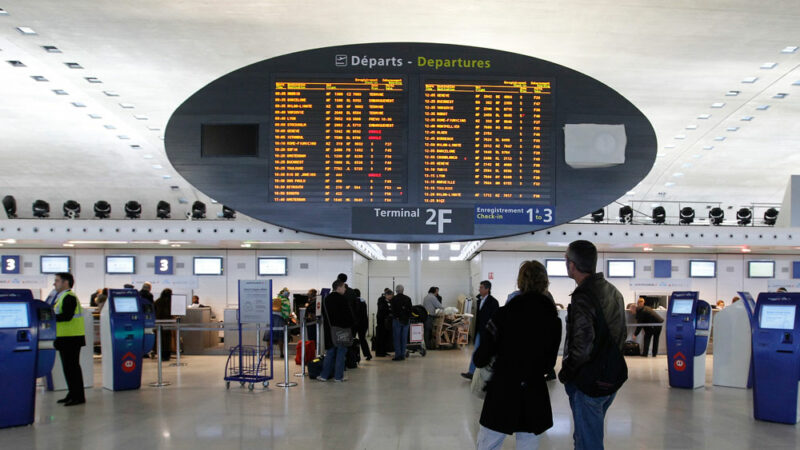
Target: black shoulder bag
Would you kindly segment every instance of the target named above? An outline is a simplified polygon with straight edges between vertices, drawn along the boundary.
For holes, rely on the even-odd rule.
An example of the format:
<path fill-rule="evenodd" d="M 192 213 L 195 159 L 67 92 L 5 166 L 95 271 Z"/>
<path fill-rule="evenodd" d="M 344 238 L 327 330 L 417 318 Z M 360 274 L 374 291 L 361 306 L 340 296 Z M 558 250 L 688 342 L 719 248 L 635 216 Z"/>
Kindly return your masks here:
<path fill-rule="evenodd" d="M 624 384 L 628 377 L 628 370 L 624 357 L 619 349 L 612 341 L 609 328 L 599 301 L 591 293 L 589 296 L 593 302 L 596 310 L 595 333 L 596 344 L 589 361 L 578 369 L 578 373 L 573 382 L 583 393 L 591 397 L 601 397 L 613 394 Z"/>

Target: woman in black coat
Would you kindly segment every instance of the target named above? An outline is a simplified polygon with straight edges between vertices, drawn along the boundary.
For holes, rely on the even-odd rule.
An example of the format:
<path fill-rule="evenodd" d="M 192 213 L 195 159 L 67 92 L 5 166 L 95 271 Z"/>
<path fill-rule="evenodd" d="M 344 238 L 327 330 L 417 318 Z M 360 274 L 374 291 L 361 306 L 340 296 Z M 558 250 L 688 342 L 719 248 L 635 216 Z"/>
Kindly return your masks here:
<path fill-rule="evenodd" d="M 161 293 L 158 299 L 154 302 L 155 314 L 157 320 L 168 320 L 173 318 L 171 312 L 172 290 L 166 287 Z M 161 357 L 162 361 L 169 361 L 171 357 L 172 342 L 173 340 L 171 330 L 161 330 Z"/>
<path fill-rule="evenodd" d="M 393 352 L 391 314 L 391 310 L 390 303 L 393 296 L 393 291 L 387 287 L 382 295 L 377 301 L 376 329 L 375 344 L 373 349 L 376 353 L 376 356 L 383 357 L 387 356 L 387 352 Z"/>
<path fill-rule="evenodd" d="M 477 367 L 485 367 L 494 359 L 492 376 L 486 387 L 486 395 L 480 419 L 478 449 L 500 448 L 506 435 L 516 434 L 517 448 L 538 448 L 538 435 L 552 427 L 552 411 L 545 376 L 555 363 L 561 336 L 561 323 L 553 302 L 545 296 L 549 283 L 545 267 L 537 261 L 526 261 L 520 267 L 517 283 L 520 292 L 494 314 L 487 325 L 486 336 L 481 338 L 481 344 L 472 359 Z"/>

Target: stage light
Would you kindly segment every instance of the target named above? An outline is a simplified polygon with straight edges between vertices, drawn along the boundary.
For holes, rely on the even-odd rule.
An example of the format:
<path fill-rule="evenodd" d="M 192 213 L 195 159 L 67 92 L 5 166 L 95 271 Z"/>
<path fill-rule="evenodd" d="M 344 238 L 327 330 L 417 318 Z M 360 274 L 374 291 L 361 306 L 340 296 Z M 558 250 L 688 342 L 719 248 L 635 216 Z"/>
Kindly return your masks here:
<path fill-rule="evenodd" d="M 633 211 L 630 206 L 626 205 L 619 209 L 619 218 L 620 222 L 628 224 L 632 223 L 633 215 Z"/>
<path fill-rule="evenodd" d="M 131 200 L 126 203 L 124 208 L 125 210 L 126 217 L 132 219 L 137 219 L 141 217 L 142 210 L 142 206 L 138 201 Z"/>
<path fill-rule="evenodd" d="M 752 211 L 748 208 L 740 208 L 737 212 L 736 216 L 737 218 L 737 223 L 742 226 L 750 224 L 752 217 Z"/>
<path fill-rule="evenodd" d="M 765 224 L 770 226 L 774 226 L 777 220 L 779 212 L 776 208 L 770 208 L 764 212 L 764 222 Z"/>
<path fill-rule="evenodd" d="M 196 219 L 204 219 L 206 216 L 206 205 L 202 202 L 198 200 L 193 203 L 192 208 L 191 214 L 191 218 Z"/>
<path fill-rule="evenodd" d="M 604 219 L 604 208 L 603 210 L 602 208 L 595 211 L 591 214 L 592 221 L 596 223 L 602 222 Z"/>
<path fill-rule="evenodd" d="M 33 203 L 32 208 L 33 212 L 33 216 L 39 218 L 45 218 L 49 217 L 50 211 L 50 207 L 49 203 L 43 200 L 37 200 Z"/>
<path fill-rule="evenodd" d="M 2 201 L 3 206 L 9 219 L 13 219 L 17 217 L 16 214 L 17 207 L 15 198 L 11 195 L 6 195 Z"/>
<path fill-rule="evenodd" d="M 107 201 L 103 200 L 98 200 L 94 205 L 94 214 L 96 218 L 101 219 L 110 217 L 111 211 L 111 205 Z"/>
<path fill-rule="evenodd" d="M 236 215 L 236 211 L 232 209 L 224 205 L 223 204 L 222 211 L 223 218 L 228 219 L 235 219 Z"/>
<path fill-rule="evenodd" d="M 695 216 L 695 210 L 690 207 L 684 207 L 680 210 L 680 214 L 679 223 L 682 224 L 690 224 L 694 222 Z"/>
<path fill-rule="evenodd" d="M 665 208 L 662 206 L 658 206 L 652 209 L 652 219 L 653 223 L 658 224 L 662 224 L 665 222 L 666 214 Z"/>
<path fill-rule="evenodd" d="M 723 222 L 724 218 L 724 210 L 719 207 L 713 207 L 709 212 L 709 220 L 712 225 L 719 225 Z"/>
<path fill-rule="evenodd" d="M 169 219 L 171 212 L 171 204 L 163 200 L 158 202 L 156 210 L 156 214 L 157 218 L 164 219 Z"/>
<path fill-rule="evenodd" d="M 79 218 L 81 210 L 81 204 L 74 200 L 68 200 L 64 202 L 62 209 L 64 216 L 71 219 Z"/>

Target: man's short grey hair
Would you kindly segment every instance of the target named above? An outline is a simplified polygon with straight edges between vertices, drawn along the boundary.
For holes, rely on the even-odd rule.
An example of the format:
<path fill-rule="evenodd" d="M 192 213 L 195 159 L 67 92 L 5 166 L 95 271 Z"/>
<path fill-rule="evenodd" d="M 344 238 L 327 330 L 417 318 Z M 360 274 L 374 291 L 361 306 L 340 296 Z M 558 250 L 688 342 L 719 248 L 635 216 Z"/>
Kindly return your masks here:
<path fill-rule="evenodd" d="M 146 291 L 150 291 L 152 288 L 152 286 L 150 282 L 146 282 L 142 284 L 142 289 Z"/>
<path fill-rule="evenodd" d="M 398 294 L 402 294 L 404 291 L 404 286 L 400 284 L 396 285 L 395 289 Z"/>

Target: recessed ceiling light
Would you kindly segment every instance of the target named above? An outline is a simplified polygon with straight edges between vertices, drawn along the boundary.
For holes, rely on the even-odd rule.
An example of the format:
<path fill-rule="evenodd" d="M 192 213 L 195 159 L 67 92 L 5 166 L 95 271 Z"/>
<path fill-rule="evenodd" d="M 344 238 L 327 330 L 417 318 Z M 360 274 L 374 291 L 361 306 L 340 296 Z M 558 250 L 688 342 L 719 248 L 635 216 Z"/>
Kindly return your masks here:
<path fill-rule="evenodd" d="M 72 102 L 72 105 L 76 107 L 83 108 L 81 107 L 86 107 L 86 105 L 84 103 L 80 102 Z"/>
<path fill-rule="evenodd" d="M 133 149 L 137 149 L 135 150 L 141 149 L 141 145 L 137 144 L 132 144 L 129 146 Z"/>
<path fill-rule="evenodd" d="M 153 131 L 159 131 L 160 129 L 160 127 L 150 125 L 152 126 L 147 126 L 148 130 Z"/>
<path fill-rule="evenodd" d="M 130 103 L 119 103 L 119 106 L 125 109 L 132 109 L 136 106 Z"/>
<path fill-rule="evenodd" d="M 692 166 L 692 163 L 686 162 L 681 165 L 682 168 L 688 168 Z"/>
<path fill-rule="evenodd" d="M 1 8 L 0 9 L 0 15 L 8 15 L 8 12 L 5 10 Z"/>
<path fill-rule="evenodd" d="M 716 141 L 720 142 L 725 140 L 727 138 L 723 136 L 717 136 L 713 139 Z"/>
<path fill-rule="evenodd" d="M 741 80 L 742 83 L 750 84 L 755 83 L 758 79 L 758 77 L 747 77 Z"/>
<path fill-rule="evenodd" d="M 653 248 L 651 247 L 643 247 L 643 251 L 648 252 L 652 252 L 653 250 Z"/>
<path fill-rule="evenodd" d="M 784 47 L 781 51 L 781 53 L 794 53 L 798 50 L 798 46 L 786 46 L 788 47 Z"/>
<path fill-rule="evenodd" d="M 624 194 L 626 195 L 630 195 L 631 196 L 636 194 L 636 192 L 634 191 L 628 191 Z"/>
<path fill-rule="evenodd" d="M 119 95 L 117 92 L 108 90 L 110 91 L 103 91 L 103 92 L 106 96 L 113 97 L 118 97 Z"/>
<path fill-rule="evenodd" d="M 111 124 L 106 124 L 105 123 L 104 128 L 111 130 L 117 129 L 115 128 L 117 127 Z"/>
<path fill-rule="evenodd" d="M 746 253 L 750 253 L 751 251 L 751 249 L 749 248 L 743 248 L 742 247 L 741 252 Z"/>
<path fill-rule="evenodd" d="M 182 197 L 181 196 L 178 200 L 180 204 L 188 204 L 188 200 L 186 198 Z"/>
<path fill-rule="evenodd" d="M 439 250 L 439 244 L 429 244 L 429 250 Z"/>
<path fill-rule="evenodd" d="M 741 93 L 740 92 L 739 90 L 728 90 L 725 95 L 728 96 L 737 96 Z"/>
<path fill-rule="evenodd" d="M 149 154 L 146 154 L 142 156 L 144 157 L 142 158 L 147 159 L 153 159 L 153 155 Z"/>
<path fill-rule="evenodd" d="M 663 147 L 666 149 L 672 149 L 676 147 L 675 144 L 668 144 Z"/>
<path fill-rule="evenodd" d="M 681 140 L 685 139 L 687 135 L 681 134 L 674 136 L 674 139 Z"/>
<path fill-rule="evenodd" d="M 161 176 L 163 177 L 161 178 L 166 179 L 171 179 L 171 175 L 166 174 Z"/>
<path fill-rule="evenodd" d="M 761 105 L 755 108 L 758 110 L 765 110 L 769 109 L 770 105 Z"/>
<path fill-rule="evenodd" d="M 777 93 L 771 98 L 779 99 L 783 99 L 790 94 L 786 93 Z"/>
<path fill-rule="evenodd" d="M 439 261 L 440 259 L 440 257 L 438 256 L 429 256 L 428 259 L 430 261 Z"/>
<path fill-rule="evenodd" d="M 33 75 L 35 76 L 31 76 L 31 78 L 38 82 L 46 82 L 50 81 L 45 77 L 40 75 Z"/>
<path fill-rule="evenodd" d="M 65 90 L 61 89 L 55 89 L 51 91 L 57 95 L 68 95 L 68 94 Z"/>
<path fill-rule="evenodd" d="M 163 166 L 159 164 L 155 164 L 151 166 L 153 167 L 151 168 L 158 170 L 163 169 Z"/>
<path fill-rule="evenodd" d="M 700 115 L 696 117 L 699 119 L 704 119 L 702 120 L 709 119 L 711 116 L 711 114 L 700 114 Z"/>
<path fill-rule="evenodd" d="M 693 155 L 692 156 L 692 157 L 698 159 L 702 157 L 702 155 L 700 154 L 695 154 Z"/>
<path fill-rule="evenodd" d="M 45 45 L 41 47 L 47 52 L 50 53 L 62 53 L 60 49 L 55 46 L 51 45 Z"/>
<path fill-rule="evenodd" d="M 765 62 L 767 63 L 763 63 L 760 67 L 760 69 L 764 69 L 767 70 L 775 68 L 777 65 L 777 63 L 775 62 Z"/>
<path fill-rule="evenodd" d="M 754 119 L 754 116 L 747 115 L 745 116 L 744 116 L 739 120 L 744 121 L 750 121 Z"/>
<path fill-rule="evenodd" d="M 93 119 L 101 119 L 102 117 L 101 115 L 95 114 L 88 114 L 89 117 Z"/>
<path fill-rule="evenodd" d="M 460 257 L 456 256 L 450 256 L 449 259 L 451 261 L 459 261 L 460 259 Z"/>
<path fill-rule="evenodd" d="M 672 174 L 673 177 L 681 177 L 685 174 L 678 172 Z"/>
<path fill-rule="evenodd" d="M 68 68 L 73 69 L 83 69 L 83 68 L 79 63 L 75 62 L 66 62 L 64 63 Z"/>
<path fill-rule="evenodd" d="M 18 60 L 7 60 L 7 61 L 11 66 L 16 67 L 26 67 L 26 65 L 20 61 Z"/>
<path fill-rule="evenodd" d="M 396 250 L 397 248 L 397 244 L 395 243 L 387 243 L 386 246 L 387 250 Z"/>
<path fill-rule="evenodd" d="M 181 246 L 181 244 L 171 244 L 170 246 L 174 248 L 182 247 Z"/>
<path fill-rule="evenodd" d="M 710 107 L 713 108 L 721 108 L 725 106 L 725 103 L 723 102 L 714 102 L 716 103 L 712 103 Z"/>
<path fill-rule="evenodd" d="M 735 132 L 740 128 L 736 126 L 726 127 L 726 131 L 731 132 Z"/>
<path fill-rule="evenodd" d="M 240 245 L 243 248 L 249 248 L 253 246 L 249 243 L 244 243 Z"/>
<path fill-rule="evenodd" d="M 65 247 L 74 247 L 75 245 L 76 244 L 68 243 L 63 243 L 62 246 Z"/>
<path fill-rule="evenodd" d="M 134 118 L 137 120 L 147 120 L 150 118 L 146 115 L 142 114 L 134 114 Z"/>
<path fill-rule="evenodd" d="M 101 84 L 102 82 L 99 78 L 95 77 L 85 77 L 85 80 L 90 83 L 97 84 Z"/>
<path fill-rule="evenodd" d="M 394 256 L 386 256 L 386 260 L 391 261 L 397 261 L 398 259 L 398 257 L 393 255 Z"/>
<path fill-rule="evenodd" d="M 675 183 L 673 182 L 667 182 L 663 185 L 666 187 L 670 187 L 675 185 Z"/>
<path fill-rule="evenodd" d="M 461 245 L 458 243 L 451 243 L 450 246 L 450 250 L 453 251 L 458 251 L 461 249 Z"/>
<path fill-rule="evenodd" d="M 36 31 L 29 27 L 24 26 L 22 27 L 17 27 L 18 31 L 25 35 L 36 35 L 37 33 Z"/>
<path fill-rule="evenodd" d="M 711 145 L 706 145 L 708 146 L 703 146 L 702 149 L 705 150 L 711 150 L 715 147 Z"/>
<path fill-rule="evenodd" d="M 794 82 L 791 84 L 794 86 L 800 86 L 800 80 L 798 80 Z"/>
<path fill-rule="evenodd" d="M 118 139 L 123 140 L 129 140 L 130 138 L 129 136 L 125 135 L 117 135 Z"/>
<path fill-rule="evenodd" d="M 691 124 L 692 125 L 687 125 L 686 128 L 688 130 L 693 130 L 697 129 L 697 125 Z"/>

